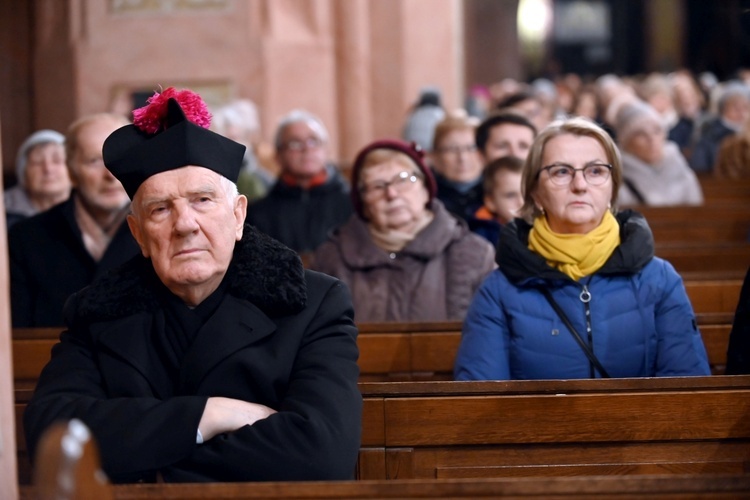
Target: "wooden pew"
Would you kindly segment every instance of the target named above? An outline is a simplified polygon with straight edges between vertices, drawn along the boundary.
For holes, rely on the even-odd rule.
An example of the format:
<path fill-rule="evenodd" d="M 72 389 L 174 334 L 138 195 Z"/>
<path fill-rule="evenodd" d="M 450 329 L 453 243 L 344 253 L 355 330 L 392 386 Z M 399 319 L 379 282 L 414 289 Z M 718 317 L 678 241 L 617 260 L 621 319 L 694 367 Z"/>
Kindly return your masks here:
<path fill-rule="evenodd" d="M 633 207 L 635 211 L 641 213 L 650 224 L 656 221 L 675 221 L 687 224 L 697 221 L 729 220 L 750 222 L 750 200 L 713 200 L 699 206 L 675 206 L 663 207 L 641 206 Z"/>
<path fill-rule="evenodd" d="M 702 241 L 687 243 L 665 243 L 656 245 L 655 254 L 671 263 L 679 273 L 699 271 L 718 272 L 738 272 L 746 271 L 750 265 L 750 243 L 724 242 L 715 243 Z"/>
<path fill-rule="evenodd" d="M 729 201 L 738 202 L 746 202 L 750 201 L 750 179 L 726 179 L 718 178 L 712 176 L 700 176 L 699 180 L 706 204 L 710 205 L 716 202 L 725 202 Z"/>
<path fill-rule="evenodd" d="M 452 371 L 461 335 L 461 324 L 457 322 L 449 323 L 373 323 L 360 325 L 358 344 L 360 348 L 360 381 L 365 382 L 390 381 L 452 380 Z M 698 323 L 707 352 L 712 374 L 717 375 L 723 374 L 725 369 L 727 348 L 733 314 L 698 314 Z"/>
<path fill-rule="evenodd" d="M 684 281 L 686 291 L 696 314 L 715 313 L 730 314 L 733 316 L 736 310 L 743 281 L 743 278 L 735 279 L 712 279 L 693 279 Z"/>
<path fill-rule="evenodd" d="M 360 381 L 367 382 L 431 380 L 452 380 L 452 371 L 461 333 L 459 321 L 442 323 L 399 323 L 361 324 L 358 342 L 360 349 Z M 16 412 L 16 441 L 18 449 L 18 467 L 21 484 L 27 484 L 30 480 L 30 464 L 26 451 L 22 425 L 22 414 L 25 403 L 30 400 L 40 371 L 49 358 L 49 350 L 58 340 L 26 339 L 13 339 Z M 718 375 L 724 373 L 729 333 L 731 329 L 731 315 L 704 314 L 697 317 L 713 374 Z M 46 343 L 46 347 L 39 346 Z"/>
<path fill-rule="evenodd" d="M 716 242 L 733 242 L 738 243 L 747 242 L 750 235 L 750 222 L 746 221 L 729 220 L 695 221 L 687 223 L 683 221 L 655 220 L 649 221 L 649 225 L 653 234 L 656 245 L 675 243 L 688 243 L 696 241 Z"/>
<path fill-rule="evenodd" d="M 363 381 L 402 380 L 449 380 L 457 346 L 460 340 L 461 324 L 457 322 L 429 323 L 387 323 L 359 324 L 360 368 Z M 728 337 L 742 284 L 742 279 L 717 280 L 709 279 L 697 279 L 684 282 L 687 292 L 696 313 L 708 352 L 713 374 L 723 373 Z M 59 337 L 60 328 L 43 328 L 39 329 L 13 329 L 14 376 L 17 401 L 22 393 L 22 400 L 27 400 L 43 367 L 49 359 L 50 350 Z"/>
<path fill-rule="evenodd" d="M 688 473 L 693 474 L 744 473 L 750 470 L 750 376 L 684 378 L 485 382 L 364 383 L 359 385 L 364 398 L 363 437 L 358 471 L 360 479 L 454 478 Z"/>
<path fill-rule="evenodd" d="M 501 477 L 691 474 L 744 474 L 750 470 L 750 376 L 646 379 L 480 382 L 360 383 L 360 389 L 364 397 L 363 432 L 357 474 L 358 479 L 457 479 Z M 18 442 L 20 483 L 27 484 L 30 473 L 22 434 Z M 24 404 L 16 404 L 17 415 L 23 414 Z"/>
<path fill-rule="evenodd" d="M 670 500 L 687 498 L 709 500 L 747 498 L 750 493 L 750 474 L 718 475 L 604 476 L 589 477 L 517 478 L 422 480 L 325 481 L 319 482 L 286 482 L 183 484 L 137 484 L 112 486 L 112 494 L 116 500 L 154 499 L 158 498 L 173 499 L 257 500 L 316 499 L 397 499 L 420 498 L 461 499 L 475 498 L 542 499 L 598 499 L 602 498 Z M 21 486 L 20 500 L 37 500 L 36 491 L 33 487 Z"/>
<path fill-rule="evenodd" d="M 457 322 L 439 323 L 374 323 L 361 325 L 358 340 L 360 351 L 360 381 L 388 381 L 451 380 L 454 361 L 461 335 L 461 324 Z M 13 344 L 16 401 L 28 401 L 42 368 L 49 358 L 49 353 L 56 340 L 27 339 L 14 339 Z M 699 326 L 707 351 L 713 374 L 723 374 L 726 362 L 726 353 L 731 325 L 731 315 L 704 314 L 698 316 Z"/>

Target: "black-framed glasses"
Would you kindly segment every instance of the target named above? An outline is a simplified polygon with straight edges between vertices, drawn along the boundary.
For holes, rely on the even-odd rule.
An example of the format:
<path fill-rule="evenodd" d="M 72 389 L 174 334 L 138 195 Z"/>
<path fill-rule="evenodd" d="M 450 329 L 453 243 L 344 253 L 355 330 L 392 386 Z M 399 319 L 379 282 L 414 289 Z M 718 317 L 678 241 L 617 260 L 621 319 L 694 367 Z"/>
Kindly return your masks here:
<path fill-rule="evenodd" d="M 293 139 L 288 141 L 283 145 L 284 149 L 294 151 L 301 151 L 305 149 L 314 149 L 322 146 L 323 142 L 322 140 L 316 137 L 311 137 L 303 140 Z"/>
<path fill-rule="evenodd" d="M 419 180 L 419 178 L 414 172 L 402 171 L 389 180 L 387 181 L 376 181 L 361 187 L 360 191 L 367 200 L 376 200 L 384 197 L 389 187 L 393 187 L 399 193 L 404 191 Z"/>
<path fill-rule="evenodd" d="M 543 167 L 540 171 L 547 171 L 549 179 L 555 184 L 561 186 L 566 186 L 570 184 L 575 176 L 576 172 L 581 171 L 584 178 L 588 184 L 596 186 L 604 184 L 611 176 L 612 165 L 608 164 L 595 162 L 588 164 L 582 168 L 575 168 L 569 165 L 558 163 Z"/>

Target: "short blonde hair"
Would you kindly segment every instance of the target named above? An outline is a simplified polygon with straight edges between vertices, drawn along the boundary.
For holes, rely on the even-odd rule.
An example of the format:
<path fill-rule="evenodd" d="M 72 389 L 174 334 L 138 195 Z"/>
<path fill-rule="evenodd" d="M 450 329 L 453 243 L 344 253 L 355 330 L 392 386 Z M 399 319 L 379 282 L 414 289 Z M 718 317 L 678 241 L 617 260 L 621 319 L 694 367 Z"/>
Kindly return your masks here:
<path fill-rule="evenodd" d="M 454 112 L 438 123 L 435 128 L 433 138 L 432 151 L 438 152 L 439 146 L 448 134 L 454 131 L 459 131 L 468 130 L 474 133 L 479 125 L 479 120 L 475 117 L 468 116 L 465 112 Z"/>
<path fill-rule="evenodd" d="M 533 199 L 532 195 L 538 186 L 540 172 L 544 166 L 542 164 L 544 149 L 550 139 L 563 135 L 569 135 L 589 137 L 595 139 L 603 148 L 607 156 L 607 160 L 612 167 L 611 173 L 613 188 L 610 210 L 615 213 L 619 188 L 622 181 L 622 170 L 620 153 L 614 142 L 608 133 L 591 120 L 581 117 L 576 117 L 553 122 L 542 131 L 533 142 L 524 166 L 522 178 L 522 191 L 524 199 L 524 203 L 520 211 L 521 216 L 529 223 L 533 222 L 533 219 L 541 214 Z"/>

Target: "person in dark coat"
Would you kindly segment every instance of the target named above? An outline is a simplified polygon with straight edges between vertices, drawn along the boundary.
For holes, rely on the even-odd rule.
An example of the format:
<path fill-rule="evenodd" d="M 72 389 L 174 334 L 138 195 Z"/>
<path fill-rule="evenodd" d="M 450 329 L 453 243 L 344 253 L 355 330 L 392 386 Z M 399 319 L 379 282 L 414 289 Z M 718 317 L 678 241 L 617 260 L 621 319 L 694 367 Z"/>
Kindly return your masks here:
<path fill-rule="evenodd" d="M 308 254 L 324 241 L 329 231 L 344 222 L 352 212 L 348 183 L 333 165 L 326 163 L 327 131 L 319 119 L 306 111 L 294 110 L 282 119 L 277 129 L 275 142 L 276 154 L 281 170 L 279 178 L 265 197 L 251 204 L 248 210 L 248 222 L 266 234 L 278 240 L 301 254 Z"/>
<path fill-rule="evenodd" d="M 245 147 L 207 129 L 206 107 L 194 93 L 170 88 L 152 97 L 146 107 L 136 111 L 134 124 L 116 130 L 104 144 L 105 165 L 119 178 L 133 201 L 128 224 L 143 253 L 73 296 L 66 306 L 67 329 L 54 349 L 24 416 L 27 443 L 32 454 L 44 430 L 56 420 L 76 418 L 88 426 L 99 445 L 103 468 L 113 482 L 155 481 L 180 482 L 225 481 L 326 480 L 353 478 L 360 443 L 362 400 L 358 388 L 357 347 L 352 305 L 346 286 L 335 278 L 304 270 L 296 253 L 244 223 L 248 200 L 235 189 Z"/>
<path fill-rule="evenodd" d="M 436 125 L 431 156 L 435 179 L 437 184 L 437 197 L 451 214 L 467 221 L 482 204 L 482 161 L 474 141 L 475 130 L 478 124 L 478 119 L 461 114 L 451 114 Z"/>
<path fill-rule="evenodd" d="M 727 355 L 727 364 L 725 373 L 729 375 L 750 374 L 750 270 L 749 268 L 743 283 L 730 334 Z"/>
<path fill-rule="evenodd" d="M 719 149 L 724 140 L 739 132 L 750 116 L 750 89 L 744 83 L 736 82 L 731 82 L 724 88 L 718 102 L 718 117 L 706 123 L 699 139 L 692 153 L 690 160 L 690 166 L 697 172 L 712 172 L 715 166 Z"/>
<path fill-rule="evenodd" d="M 42 213 L 18 222 L 10 229 L 8 239 L 11 286 L 12 326 L 17 327 L 54 327 L 63 325 L 63 305 L 70 295 L 89 284 L 102 273 L 123 263 L 138 253 L 138 248 L 124 223 L 130 200 L 119 182 L 102 164 L 102 144 L 109 133 L 129 122 L 122 116 L 111 114 L 96 114 L 84 117 L 72 124 L 65 139 L 67 167 L 74 188 L 68 200 Z"/>

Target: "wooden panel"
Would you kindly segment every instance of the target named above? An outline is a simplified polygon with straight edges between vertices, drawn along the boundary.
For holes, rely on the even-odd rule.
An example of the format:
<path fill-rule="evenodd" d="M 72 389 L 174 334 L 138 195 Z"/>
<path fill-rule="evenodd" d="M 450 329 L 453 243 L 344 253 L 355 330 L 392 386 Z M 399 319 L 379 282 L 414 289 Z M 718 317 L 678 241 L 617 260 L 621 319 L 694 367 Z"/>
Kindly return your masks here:
<path fill-rule="evenodd" d="M 666 476 L 627 476 L 482 479 L 409 480 L 290 482 L 179 484 L 140 484 L 114 485 L 113 490 L 116 499 L 219 499 L 348 499 L 444 498 L 461 499 L 479 498 L 528 499 L 598 499 L 602 498 L 674 500 L 679 499 L 729 499 L 746 498 L 750 492 L 750 475 L 725 475 L 713 476 L 670 475 Z M 22 500 L 36 498 L 32 487 L 21 487 Z"/>
<path fill-rule="evenodd" d="M 50 359 L 50 354 L 52 346 L 56 344 L 57 340 L 13 340 L 12 343 L 14 374 L 15 379 L 26 379 L 37 380 L 44 367 Z"/>
<path fill-rule="evenodd" d="M 656 244 L 699 241 L 716 242 L 746 242 L 750 233 L 750 221 L 722 220 L 717 219 L 712 221 L 694 221 L 689 223 L 670 221 L 650 221 L 650 225 Z"/>
<path fill-rule="evenodd" d="M 687 224 L 698 221 L 733 220 L 750 222 L 750 202 L 746 201 L 741 202 L 729 200 L 719 200 L 710 202 L 700 206 L 684 206 L 656 207 L 640 206 L 635 209 L 645 216 L 650 225 L 654 221 L 668 221 L 683 222 Z"/>
<path fill-rule="evenodd" d="M 361 371 L 367 373 L 411 372 L 410 359 L 411 355 L 409 338 L 408 334 L 384 334 L 372 333 L 367 335 L 359 335 L 357 340 L 360 350 L 360 356 L 358 362 Z"/>
<path fill-rule="evenodd" d="M 361 448 L 358 455 L 357 470 L 356 477 L 359 478 L 365 477 L 375 479 L 373 478 L 386 479 L 386 469 L 385 448 Z"/>
<path fill-rule="evenodd" d="M 494 445 L 470 447 L 417 447 L 412 454 L 413 478 L 451 477 L 494 477 L 563 476 L 595 474 L 672 474 L 713 474 L 719 471 L 734 471 L 747 472 L 750 461 L 750 446 L 747 440 L 739 441 L 717 440 L 711 441 L 649 442 L 623 442 L 588 444 L 532 444 Z"/>
<path fill-rule="evenodd" d="M 678 272 L 705 271 L 716 272 L 745 271 L 750 265 L 750 244 L 744 243 L 701 244 L 697 243 L 689 246 L 681 245 L 656 245 L 656 255 L 670 262 Z"/>
<path fill-rule="evenodd" d="M 398 479 L 403 478 L 410 479 L 415 477 L 413 467 L 413 454 L 414 450 L 410 448 L 388 448 L 386 451 L 386 475 L 385 479 Z"/>
<path fill-rule="evenodd" d="M 385 413 L 383 400 L 378 398 L 372 398 L 363 400 L 363 411 L 362 446 L 382 446 L 385 442 Z"/>
<path fill-rule="evenodd" d="M 522 477 L 591 476 L 639 474 L 740 474 L 744 473 L 744 466 L 742 461 L 718 462 L 709 464 L 690 462 L 650 463 L 570 464 L 560 465 L 514 466 L 436 467 L 436 476 L 441 479 L 450 478 L 477 478 Z"/>
<path fill-rule="evenodd" d="M 461 339 L 460 323 L 459 328 L 455 331 L 451 332 L 426 334 L 416 334 L 411 336 L 412 368 L 415 371 L 447 372 L 452 375 L 455 356 Z"/>
<path fill-rule="evenodd" d="M 420 446 L 475 445 L 522 443 L 643 441 L 664 440 L 750 438 L 750 398 L 745 391 L 695 391 L 666 393 L 593 395 L 554 395 L 410 398 L 386 399 L 386 445 L 398 447 Z"/>
<path fill-rule="evenodd" d="M 709 280 L 705 281 L 685 281 L 685 287 L 693 308 L 696 313 L 730 313 L 734 314 L 737 306 L 742 285 L 742 280 Z"/>

